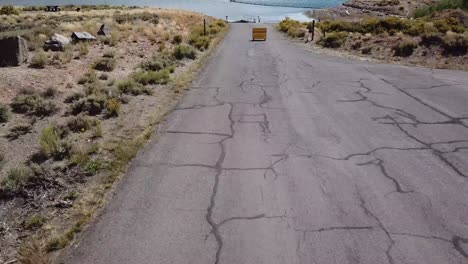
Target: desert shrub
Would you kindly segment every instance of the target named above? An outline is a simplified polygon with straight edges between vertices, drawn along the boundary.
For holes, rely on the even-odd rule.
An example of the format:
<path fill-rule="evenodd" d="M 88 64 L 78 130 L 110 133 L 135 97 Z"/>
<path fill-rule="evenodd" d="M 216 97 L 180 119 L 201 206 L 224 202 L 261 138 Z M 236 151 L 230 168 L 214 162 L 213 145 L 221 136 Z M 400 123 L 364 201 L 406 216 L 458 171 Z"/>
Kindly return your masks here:
<path fill-rule="evenodd" d="M 420 44 L 428 47 L 431 46 L 435 45 L 439 45 L 443 44 L 443 36 L 439 33 L 426 33 L 421 36 L 421 42 Z"/>
<path fill-rule="evenodd" d="M 109 99 L 106 103 L 106 107 L 108 116 L 115 117 L 113 116 L 118 116 L 120 111 L 121 105 L 121 101 L 116 98 L 111 98 L 113 99 Z"/>
<path fill-rule="evenodd" d="M 10 140 L 15 140 L 17 139 L 21 136 L 28 134 L 32 129 L 32 125 L 27 123 L 25 124 L 20 124 L 16 125 L 10 129 L 9 134 L 8 132 L 7 138 Z"/>
<path fill-rule="evenodd" d="M 83 85 L 89 83 L 93 83 L 97 82 L 98 76 L 97 78 L 97 73 L 92 69 L 91 69 L 83 76 L 78 80 L 78 84 Z"/>
<path fill-rule="evenodd" d="M 208 49 L 210 45 L 211 39 L 210 37 L 197 34 L 191 34 L 190 38 L 189 39 L 189 44 L 193 46 L 202 51 Z"/>
<path fill-rule="evenodd" d="M 403 32 L 412 36 L 420 36 L 424 34 L 432 33 L 437 31 L 434 27 L 428 24 L 423 21 L 415 21 L 417 22 L 413 22 L 410 27 L 404 30 Z"/>
<path fill-rule="evenodd" d="M 110 51 L 106 51 L 103 55 L 104 58 L 115 58 L 115 54 L 116 55 L 115 51 L 111 50 Z"/>
<path fill-rule="evenodd" d="M 175 44 L 181 44 L 183 40 L 183 37 L 181 35 L 177 34 L 173 37 L 172 43 Z"/>
<path fill-rule="evenodd" d="M 320 40 L 320 44 L 324 47 L 329 48 L 338 48 L 346 41 L 347 35 L 345 32 L 331 32 L 333 33 L 328 33 L 325 37 Z"/>
<path fill-rule="evenodd" d="M 446 54 L 455 55 L 464 55 L 467 53 L 468 49 L 468 34 L 457 34 L 449 31 L 444 39 L 444 51 Z"/>
<path fill-rule="evenodd" d="M 51 124 L 43 129 L 40 136 L 40 147 L 41 153 L 50 158 L 54 158 L 61 159 L 69 155 L 71 149 L 71 145 L 66 141 L 62 140 L 63 135 L 64 131 L 60 127 L 55 124 Z"/>
<path fill-rule="evenodd" d="M 4 191 L 11 192 L 16 192 L 19 190 L 29 182 L 34 175 L 33 176 L 33 171 L 28 167 L 22 166 L 21 166 L 14 168 L 10 169 L 7 173 L 7 177 L 2 181 L 0 185 L 2 190 Z"/>
<path fill-rule="evenodd" d="M 48 54 L 42 51 L 39 51 L 33 56 L 30 63 L 30 67 L 39 69 L 43 69 L 47 65 L 48 59 Z"/>
<path fill-rule="evenodd" d="M 100 75 L 99 78 L 99 79 L 104 81 L 109 79 L 109 75 L 104 73 Z"/>
<path fill-rule="evenodd" d="M 210 24 L 208 29 L 208 33 L 212 35 L 215 35 L 219 33 L 220 32 L 220 28 L 215 24 Z"/>
<path fill-rule="evenodd" d="M 115 59 L 113 58 L 100 58 L 102 59 L 98 59 L 93 65 L 93 69 L 100 71 L 109 72 L 113 71 L 115 69 L 116 65 L 117 64 Z"/>
<path fill-rule="evenodd" d="M 53 98 L 57 95 L 58 91 L 57 88 L 53 87 L 49 87 L 42 93 L 42 97 L 47 98 Z"/>
<path fill-rule="evenodd" d="M 185 58 L 195 60 L 197 55 L 195 50 L 190 46 L 181 44 L 182 45 L 178 45 L 174 48 L 173 55 L 176 59 L 180 60 Z"/>
<path fill-rule="evenodd" d="M 146 71 L 160 71 L 166 68 L 173 66 L 174 62 L 173 63 L 173 58 L 164 54 L 163 55 L 159 54 L 154 56 L 150 59 L 145 61 L 141 64 L 141 68 Z"/>
<path fill-rule="evenodd" d="M 32 230 L 37 229 L 41 227 L 46 223 L 47 219 L 47 218 L 41 215 L 38 215 L 36 214 L 27 219 L 24 223 L 24 227 L 29 230 Z"/>
<path fill-rule="evenodd" d="M 468 1 L 466 0 L 440 0 L 429 6 L 420 8 L 414 11 L 413 16 L 417 18 L 427 16 L 439 11 L 441 11 L 447 9 L 455 9 L 459 8 L 467 10 L 468 8 Z"/>
<path fill-rule="evenodd" d="M 96 126 L 100 125 L 100 121 L 98 119 L 86 116 L 81 114 L 75 117 L 73 117 L 68 121 L 67 126 L 71 131 L 76 132 L 85 132 L 91 129 Z"/>
<path fill-rule="evenodd" d="M 64 102 L 67 103 L 72 103 L 77 101 L 86 96 L 82 93 L 81 93 L 76 92 L 72 94 L 68 96 L 67 96 Z"/>
<path fill-rule="evenodd" d="M 150 95 L 152 92 L 151 90 L 145 87 L 141 84 L 137 82 L 133 79 L 126 79 L 128 80 L 119 81 L 121 82 L 117 83 L 117 87 L 122 93 L 127 94 L 135 95 L 146 94 Z"/>
<path fill-rule="evenodd" d="M 387 31 L 393 30 L 400 31 L 404 30 L 410 27 L 411 22 L 407 19 L 403 19 L 395 17 L 388 17 L 379 21 L 380 26 L 386 30 Z"/>
<path fill-rule="evenodd" d="M 10 118 L 10 112 L 8 108 L 4 105 L 0 103 L 0 123 L 7 123 Z"/>
<path fill-rule="evenodd" d="M 167 84 L 170 80 L 170 74 L 169 70 L 166 69 L 158 72 L 154 71 L 139 71 L 133 74 L 132 73 L 132 78 L 137 82 L 143 85 L 163 84 Z"/>
<path fill-rule="evenodd" d="M 72 115 L 77 115 L 81 113 L 86 113 L 93 116 L 100 114 L 105 108 L 105 104 L 107 99 L 105 95 L 99 94 L 100 95 L 93 94 L 74 102 L 70 107 L 70 111 Z"/>
<path fill-rule="evenodd" d="M 11 5 L 4 5 L 6 6 L 2 6 L 2 8 L 0 10 L 0 15 L 19 15 L 20 13 L 20 11 L 13 6 Z"/>
<path fill-rule="evenodd" d="M 32 93 L 28 92 L 26 93 L 20 93 L 15 97 L 13 99 L 11 106 L 15 113 L 20 113 L 42 117 L 49 116 L 53 114 L 58 110 L 56 106 L 53 102 L 46 100 L 39 94 L 34 92 Z"/>
<path fill-rule="evenodd" d="M 144 12 L 140 13 L 136 13 L 132 14 L 125 13 L 127 14 L 117 14 L 113 17 L 118 24 L 122 24 L 130 22 L 137 20 L 147 21 L 153 24 L 158 24 L 159 22 L 159 18 L 157 15 L 149 13 L 150 12 Z"/>
<path fill-rule="evenodd" d="M 277 26 L 277 29 L 285 33 L 289 33 L 287 32 L 292 28 L 296 28 L 301 27 L 302 24 L 298 21 L 290 19 L 291 18 L 287 18 L 279 22 Z"/>
<path fill-rule="evenodd" d="M 217 21 L 215 22 L 218 27 L 222 28 L 226 27 L 226 22 L 221 19 L 217 19 L 219 20 L 215 20 Z"/>
<path fill-rule="evenodd" d="M 411 56 L 416 48 L 417 48 L 417 44 L 415 41 L 411 40 L 406 40 L 394 47 L 395 55 L 395 56 L 406 57 Z"/>
<path fill-rule="evenodd" d="M 79 52 L 79 55 L 82 56 L 86 56 L 89 52 L 89 47 L 88 43 L 84 42 L 79 42 L 81 43 L 77 44 L 77 48 Z"/>
<path fill-rule="evenodd" d="M 452 17 L 448 18 L 435 20 L 433 23 L 435 28 L 440 32 L 445 34 L 446 32 L 451 31 L 458 33 L 463 33 L 465 30 L 464 26 L 456 19 Z"/>

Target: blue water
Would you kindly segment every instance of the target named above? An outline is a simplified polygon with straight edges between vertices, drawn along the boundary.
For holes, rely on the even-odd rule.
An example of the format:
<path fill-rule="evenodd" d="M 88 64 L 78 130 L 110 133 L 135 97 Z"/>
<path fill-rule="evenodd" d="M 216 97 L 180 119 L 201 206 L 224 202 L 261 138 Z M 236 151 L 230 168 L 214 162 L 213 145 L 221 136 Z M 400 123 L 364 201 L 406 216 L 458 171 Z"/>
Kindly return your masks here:
<path fill-rule="evenodd" d="M 243 0 L 241 1 L 256 4 L 235 3 L 228 0 L 0 0 L 0 5 L 11 4 L 18 6 L 37 5 L 64 5 L 68 4 L 85 5 L 97 5 L 101 4 L 112 5 L 127 5 L 146 6 L 168 8 L 188 10 L 194 11 L 221 18 L 228 16 L 229 20 L 247 19 L 260 16 L 263 22 L 273 22 L 278 21 L 287 16 L 299 20 L 306 21 L 310 19 L 304 15 L 304 12 L 313 8 L 322 8 L 335 6 L 341 4 L 345 0 Z M 302 8 L 286 7 L 278 6 L 283 4 L 287 6 L 302 6 Z M 273 6 L 265 6 L 267 5 L 275 5 Z"/>

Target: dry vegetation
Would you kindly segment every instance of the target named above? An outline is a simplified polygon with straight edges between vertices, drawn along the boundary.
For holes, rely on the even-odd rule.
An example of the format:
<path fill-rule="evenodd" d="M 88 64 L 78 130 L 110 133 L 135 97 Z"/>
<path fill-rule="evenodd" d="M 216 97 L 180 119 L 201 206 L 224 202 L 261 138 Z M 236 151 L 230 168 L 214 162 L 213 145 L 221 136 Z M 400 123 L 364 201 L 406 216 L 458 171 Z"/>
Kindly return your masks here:
<path fill-rule="evenodd" d="M 468 13 L 461 9 L 439 8 L 425 8 L 420 10 L 432 10 L 425 16 L 415 19 L 392 16 L 382 18 L 369 16 L 354 21 L 344 20 L 325 20 L 317 23 L 315 43 L 322 47 L 343 51 L 359 56 L 367 56 L 382 60 L 414 65 L 419 65 L 436 68 L 468 70 Z M 286 19 L 278 24 L 277 28 L 293 38 L 308 38 L 307 29 L 308 24 Z M 459 8 L 464 3 L 459 0 Z M 423 11 L 415 11 L 416 14 Z M 443 5 L 446 7 L 451 5 Z"/>
<path fill-rule="evenodd" d="M 171 109 L 182 91 L 208 54 L 209 50 L 218 43 L 228 28 L 224 21 L 208 18 L 208 36 L 203 35 L 202 21 L 205 17 L 199 14 L 172 10 L 152 9 L 96 7 L 82 7 L 80 12 L 74 11 L 76 7 L 68 6 L 59 13 L 45 13 L 41 7 L 30 7 L 25 10 L 3 8 L 0 17 L 0 37 L 21 35 L 27 39 L 31 53 L 28 64 L 17 67 L 1 68 L 0 75 L 0 220 L 0 262 L 7 262 L 16 258 L 20 263 L 48 263 L 49 256 L 44 252 L 54 252 L 68 246 L 102 206 L 107 193 L 126 169 L 128 164 L 151 135 L 155 124 Z M 63 52 L 46 52 L 42 50 L 43 43 L 55 32 L 69 37 L 73 31 L 87 31 L 94 35 L 102 24 L 108 25 L 112 31 L 111 36 L 99 38 L 96 42 L 70 44 Z"/>

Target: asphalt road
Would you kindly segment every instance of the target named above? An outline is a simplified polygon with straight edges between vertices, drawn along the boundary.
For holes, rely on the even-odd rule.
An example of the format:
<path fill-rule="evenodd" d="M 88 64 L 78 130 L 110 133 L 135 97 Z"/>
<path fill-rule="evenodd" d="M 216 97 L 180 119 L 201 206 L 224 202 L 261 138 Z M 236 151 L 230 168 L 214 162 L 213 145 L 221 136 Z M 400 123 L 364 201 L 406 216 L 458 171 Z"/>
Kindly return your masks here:
<path fill-rule="evenodd" d="M 464 72 L 429 69 L 370 63 L 316 54 L 290 41 L 271 27 L 268 42 L 249 42 L 251 25 L 235 24 L 191 89 L 175 111 L 169 115 L 158 137 L 137 157 L 108 208 L 65 259 L 65 263 L 101 264 L 105 263 L 158 264 L 311 264 L 384 264 L 388 263 L 435 264 L 468 263 L 468 74 Z"/>

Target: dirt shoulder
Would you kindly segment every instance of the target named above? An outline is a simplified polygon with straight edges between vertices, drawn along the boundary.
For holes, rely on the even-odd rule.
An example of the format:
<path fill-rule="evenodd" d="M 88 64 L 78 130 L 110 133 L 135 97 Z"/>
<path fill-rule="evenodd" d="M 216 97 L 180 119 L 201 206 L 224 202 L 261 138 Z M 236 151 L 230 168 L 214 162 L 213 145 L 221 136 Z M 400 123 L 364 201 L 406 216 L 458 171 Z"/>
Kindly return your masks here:
<path fill-rule="evenodd" d="M 30 50 L 28 63 L 15 67 L 0 67 L 0 114 L 5 113 L 5 120 L 0 120 L 0 263 L 50 263 L 61 250 L 73 242 L 75 238 L 98 213 L 136 153 L 150 139 L 157 124 L 176 104 L 194 75 L 227 32 L 229 26 L 222 21 L 193 12 L 145 8 L 120 8 L 93 8 L 48 13 L 41 11 L 24 11 L 19 14 L 0 15 L 1 37 L 22 35 L 27 40 Z M 111 29 L 110 35 L 98 37 L 96 41 L 75 43 L 58 52 L 42 51 L 42 44 L 55 33 L 69 37 L 75 31 L 85 31 L 95 35 L 104 23 Z M 203 19 L 207 20 L 207 36 L 203 32 Z"/>

